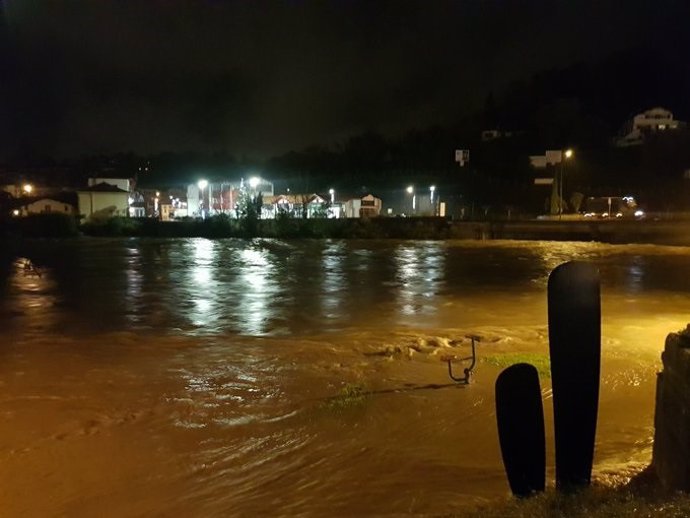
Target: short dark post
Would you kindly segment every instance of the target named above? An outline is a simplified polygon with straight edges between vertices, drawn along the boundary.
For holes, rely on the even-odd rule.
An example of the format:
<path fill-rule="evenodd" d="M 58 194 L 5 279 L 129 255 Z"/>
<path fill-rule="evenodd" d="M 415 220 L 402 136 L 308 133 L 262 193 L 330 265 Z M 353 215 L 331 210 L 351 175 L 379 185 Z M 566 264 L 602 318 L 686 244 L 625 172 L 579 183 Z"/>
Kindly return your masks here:
<path fill-rule="evenodd" d="M 542 399 L 537 370 L 531 364 L 521 363 L 510 366 L 501 373 L 496 380 L 495 392 L 497 423 L 503 461 L 511 490 L 516 497 L 526 497 L 545 490 L 545 438 Z"/>

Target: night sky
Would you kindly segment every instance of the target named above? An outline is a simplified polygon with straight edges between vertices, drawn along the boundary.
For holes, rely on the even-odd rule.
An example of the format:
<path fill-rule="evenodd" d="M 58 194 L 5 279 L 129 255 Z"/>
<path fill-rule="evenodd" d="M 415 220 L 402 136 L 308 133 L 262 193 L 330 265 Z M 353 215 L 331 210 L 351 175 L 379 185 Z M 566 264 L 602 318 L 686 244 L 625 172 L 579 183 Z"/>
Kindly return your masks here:
<path fill-rule="evenodd" d="M 487 94 L 546 69 L 602 59 L 617 51 L 645 45 L 669 53 L 687 52 L 689 13 L 686 0 L 624 1 L 591 0 L 325 1 L 83 0 L 0 0 L 3 12 L 0 29 L 0 158 L 23 152 L 64 157 L 88 153 L 186 151 L 224 151 L 261 158 L 314 144 L 330 145 L 358 132 L 373 130 L 390 135 L 436 123 L 445 124 L 483 105 Z"/>

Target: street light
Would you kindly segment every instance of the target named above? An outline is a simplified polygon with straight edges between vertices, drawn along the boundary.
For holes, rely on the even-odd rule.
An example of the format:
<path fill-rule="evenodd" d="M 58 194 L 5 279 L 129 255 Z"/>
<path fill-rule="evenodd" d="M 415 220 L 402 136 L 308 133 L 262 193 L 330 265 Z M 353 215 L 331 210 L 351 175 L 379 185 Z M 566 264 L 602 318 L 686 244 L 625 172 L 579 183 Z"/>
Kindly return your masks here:
<path fill-rule="evenodd" d="M 564 150 L 563 154 L 564 160 L 561 161 L 561 166 L 559 186 L 559 220 L 562 219 L 563 207 L 563 185 L 565 164 L 565 160 L 572 158 L 574 154 L 573 150 L 569 148 L 569 149 Z"/>
<path fill-rule="evenodd" d="M 330 201 L 332 205 L 334 202 L 334 200 L 335 190 L 332 188 L 330 188 L 328 192 L 329 192 L 330 196 Z"/>
<path fill-rule="evenodd" d="M 249 184 L 252 189 L 256 189 L 260 182 L 260 178 L 256 177 L 251 177 L 249 180 Z"/>
<path fill-rule="evenodd" d="M 25 184 L 23 187 L 23 191 L 27 194 L 31 194 L 31 193 L 33 190 L 33 186 L 30 184 Z"/>
<path fill-rule="evenodd" d="M 203 209 L 203 191 L 208 185 L 208 181 L 204 179 L 200 179 L 197 184 L 199 189 L 200 189 L 200 207 L 202 218 L 203 220 L 205 217 Z"/>
<path fill-rule="evenodd" d="M 436 213 L 434 202 L 434 194 L 436 189 L 436 185 L 432 185 L 429 187 L 430 193 L 430 201 L 432 208 L 433 214 L 435 217 Z"/>
<path fill-rule="evenodd" d="M 407 193 L 412 195 L 412 209 L 413 213 L 415 212 L 416 208 L 416 196 L 414 190 L 414 186 L 411 185 L 406 188 Z"/>

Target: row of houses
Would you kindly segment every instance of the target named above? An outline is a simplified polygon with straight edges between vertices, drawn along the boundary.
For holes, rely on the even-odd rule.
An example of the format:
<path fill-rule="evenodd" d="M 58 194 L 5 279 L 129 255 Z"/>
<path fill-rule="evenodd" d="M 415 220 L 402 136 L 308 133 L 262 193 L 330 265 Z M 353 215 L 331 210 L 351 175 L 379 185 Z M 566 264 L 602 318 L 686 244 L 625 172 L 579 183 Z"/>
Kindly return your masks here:
<path fill-rule="evenodd" d="M 291 193 L 288 188 L 286 193 L 276 194 L 272 182 L 259 178 L 252 178 L 248 181 L 201 182 L 188 185 L 186 195 L 188 215 L 195 217 L 204 217 L 221 214 L 237 217 L 238 204 L 243 195 L 256 199 L 261 195 L 261 209 L 260 218 L 265 219 L 272 219 L 282 215 L 299 218 L 348 218 L 375 217 L 382 214 L 382 200 L 372 194 L 339 196 L 332 188 L 327 194 L 313 192 L 303 193 Z"/>
<path fill-rule="evenodd" d="M 274 194 L 272 183 L 264 180 L 258 183 L 232 182 L 206 182 L 188 185 L 186 189 L 136 189 L 131 180 L 119 178 L 89 178 L 86 186 L 77 189 L 53 188 L 31 183 L 0 185 L 0 191 L 8 200 L 4 205 L 13 217 L 22 217 L 34 214 L 58 213 L 82 217 L 85 221 L 121 217 L 152 217 L 167 221 L 189 217 L 203 218 L 220 214 L 238 217 L 237 207 L 242 193 L 255 198 L 262 195 L 260 218 L 275 218 L 282 214 L 294 217 L 360 218 L 380 216 L 382 208 L 382 200 L 370 194 L 337 200 L 333 190 L 327 195 L 315 193 L 297 194 L 292 193 Z"/>
<path fill-rule="evenodd" d="M 65 188 L 58 188 L 32 183 L 9 184 L 0 186 L 0 192 L 4 193 L 6 200 L 4 205 L 13 217 L 20 217 L 36 214 L 58 213 L 76 216 L 80 215 L 90 218 L 124 216 L 130 215 L 129 204 L 130 200 L 129 185 L 129 180 L 115 179 L 104 179 L 90 178 L 86 186 L 74 190 Z"/>

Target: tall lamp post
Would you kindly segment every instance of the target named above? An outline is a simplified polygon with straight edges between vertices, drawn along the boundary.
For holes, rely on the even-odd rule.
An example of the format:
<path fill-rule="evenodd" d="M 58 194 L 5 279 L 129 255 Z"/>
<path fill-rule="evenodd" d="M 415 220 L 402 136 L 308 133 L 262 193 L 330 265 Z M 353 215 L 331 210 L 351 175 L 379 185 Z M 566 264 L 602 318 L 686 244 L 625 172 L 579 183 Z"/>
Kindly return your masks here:
<path fill-rule="evenodd" d="M 203 193 L 204 189 L 208 186 L 208 181 L 204 179 L 198 181 L 198 186 L 200 190 L 200 209 L 202 217 L 202 219 L 205 219 L 205 214 L 203 208 Z"/>
<path fill-rule="evenodd" d="M 435 216 L 437 215 L 436 212 L 437 212 L 435 207 L 434 196 L 436 190 L 436 186 L 432 184 L 429 188 L 430 192 L 430 201 L 432 209 L 433 214 L 431 215 Z"/>
<path fill-rule="evenodd" d="M 573 157 L 573 149 L 567 149 L 563 151 L 563 159 L 561 162 L 561 166 L 559 186 L 559 220 L 563 219 L 562 218 L 563 208 L 563 185 L 564 177 L 565 161 L 566 161 Z"/>
<path fill-rule="evenodd" d="M 414 186 L 411 185 L 407 187 L 406 191 L 407 193 L 412 195 L 412 213 L 414 214 L 416 210 L 416 195 L 414 190 Z"/>

